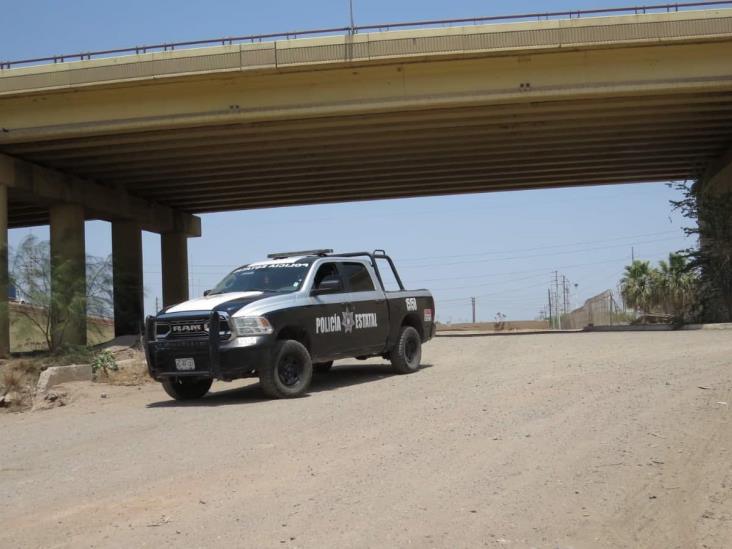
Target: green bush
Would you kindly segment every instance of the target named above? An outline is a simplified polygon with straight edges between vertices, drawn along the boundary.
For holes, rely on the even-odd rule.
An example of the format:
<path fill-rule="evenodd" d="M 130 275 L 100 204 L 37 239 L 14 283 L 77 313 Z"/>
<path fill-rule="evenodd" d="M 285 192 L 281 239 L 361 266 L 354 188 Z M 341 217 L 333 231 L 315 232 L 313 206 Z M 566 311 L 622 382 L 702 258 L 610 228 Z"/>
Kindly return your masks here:
<path fill-rule="evenodd" d="M 101 370 L 105 375 L 108 375 L 109 371 L 116 371 L 119 369 L 113 354 L 108 350 L 103 350 L 95 355 L 91 363 L 92 371 L 95 375 Z"/>

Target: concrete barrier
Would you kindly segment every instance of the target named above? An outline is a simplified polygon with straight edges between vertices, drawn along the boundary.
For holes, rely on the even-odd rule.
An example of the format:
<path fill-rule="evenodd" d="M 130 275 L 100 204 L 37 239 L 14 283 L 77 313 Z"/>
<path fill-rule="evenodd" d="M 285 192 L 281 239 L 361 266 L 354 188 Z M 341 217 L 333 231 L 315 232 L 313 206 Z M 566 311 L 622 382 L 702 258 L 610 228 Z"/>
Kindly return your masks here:
<path fill-rule="evenodd" d="M 79 365 L 71 365 L 50 367 L 41 373 L 37 386 L 37 392 L 45 392 L 49 389 L 62 383 L 77 381 L 92 381 L 92 370 L 90 364 L 81 364 Z"/>

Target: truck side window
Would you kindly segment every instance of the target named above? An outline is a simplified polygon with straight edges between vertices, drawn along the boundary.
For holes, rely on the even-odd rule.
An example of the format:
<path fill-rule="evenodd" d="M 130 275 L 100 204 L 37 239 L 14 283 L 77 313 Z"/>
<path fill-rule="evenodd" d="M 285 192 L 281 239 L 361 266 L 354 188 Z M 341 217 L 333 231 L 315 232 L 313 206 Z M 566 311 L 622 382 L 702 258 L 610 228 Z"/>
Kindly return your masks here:
<path fill-rule="evenodd" d="M 321 265 L 316 273 L 313 284 L 312 288 L 315 289 L 319 288 L 322 283 L 327 280 L 341 280 L 335 263 L 326 263 Z M 340 291 L 344 291 L 343 289 Z"/>
<path fill-rule="evenodd" d="M 365 266 L 361 263 L 342 263 L 344 277 L 347 281 L 351 292 L 374 291 L 374 285 L 370 275 Z"/>

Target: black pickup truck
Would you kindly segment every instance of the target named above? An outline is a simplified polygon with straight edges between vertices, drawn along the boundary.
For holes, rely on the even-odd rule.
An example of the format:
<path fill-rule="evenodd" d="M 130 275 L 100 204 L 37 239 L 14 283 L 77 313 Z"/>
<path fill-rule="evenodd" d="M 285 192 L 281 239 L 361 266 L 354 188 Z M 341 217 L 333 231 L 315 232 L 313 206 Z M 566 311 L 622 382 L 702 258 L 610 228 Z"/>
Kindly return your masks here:
<path fill-rule="evenodd" d="M 416 371 L 420 365 L 422 344 L 433 337 L 435 312 L 433 296 L 426 290 L 405 291 L 392 259 L 383 251 L 333 254 L 331 249 L 268 255 L 268 260 L 242 266 L 229 273 L 218 285 L 203 296 L 164 309 L 145 322 L 145 351 L 150 375 L 175 399 L 196 399 L 207 394 L 214 379 L 229 380 L 257 376 L 266 395 L 277 398 L 295 397 L 307 392 L 314 371 L 328 372 L 335 359 L 381 357 L 390 360 L 395 371 L 404 374 Z M 386 291 L 379 265 L 387 268 L 398 290 Z"/>

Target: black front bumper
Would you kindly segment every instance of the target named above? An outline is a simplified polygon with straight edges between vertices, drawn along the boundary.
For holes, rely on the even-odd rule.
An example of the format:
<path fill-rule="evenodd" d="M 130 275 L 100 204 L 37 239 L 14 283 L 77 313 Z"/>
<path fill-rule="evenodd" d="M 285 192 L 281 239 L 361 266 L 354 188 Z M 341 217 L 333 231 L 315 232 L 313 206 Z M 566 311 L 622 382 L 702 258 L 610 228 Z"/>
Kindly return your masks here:
<path fill-rule="evenodd" d="M 229 341 L 223 341 L 218 337 L 219 314 L 213 311 L 209 321 L 209 336 L 201 338 L 157 339 L 155 332 L 155 317 L 146 318 L 145 341 L 145 351 L 149 373 L 152 378 L 159 381 L 167 377 L 204 377 L 225 380 L 256 376 L 260 367 L 271 360 L 272 344 L 269 337 L 258 337 L 254 345 L 238 346 L 235 338 Z M 193 358 L 195 366 L 194 370 L 178 371 L 175 358 Z"/>

